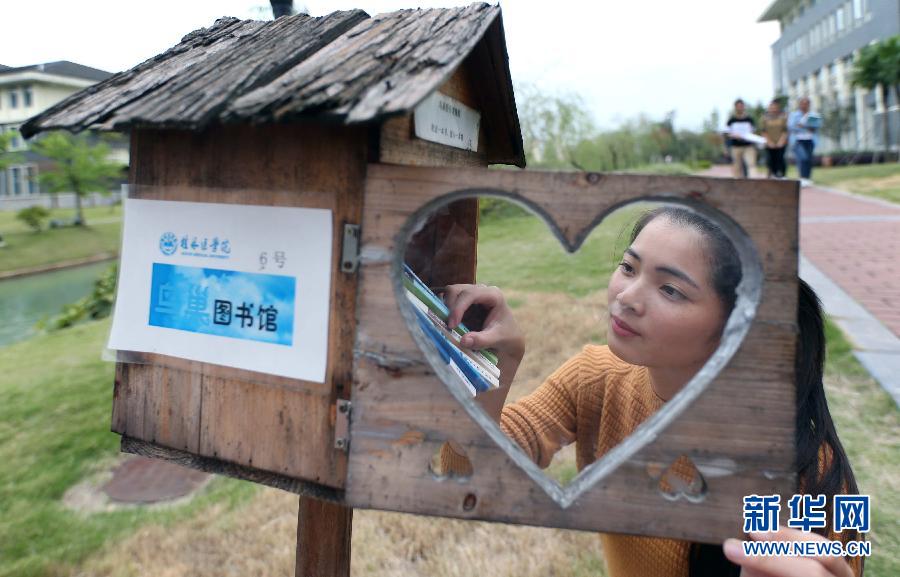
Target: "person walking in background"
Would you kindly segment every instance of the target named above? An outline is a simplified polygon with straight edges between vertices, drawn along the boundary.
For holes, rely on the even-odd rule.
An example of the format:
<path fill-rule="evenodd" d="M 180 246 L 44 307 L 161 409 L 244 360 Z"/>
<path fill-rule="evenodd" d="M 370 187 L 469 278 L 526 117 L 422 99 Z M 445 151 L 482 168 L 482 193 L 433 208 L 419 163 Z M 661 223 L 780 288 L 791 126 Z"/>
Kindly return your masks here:
<path fill-rule="evenodd" d="M 755 168 L 757 157 L 755 144 L 744 137 L 753 134 L 756 128 L 754 120 L 746 113 L 745 104 L 742 99 L 737 99 L 734 104 L 734 110 L 727 122 L 728 132 L 727 137 L 731 152 L 733 177 L 738 178 L 744 177 L 744 163 L 746 163 L 748 177 L 753 178 L 755 173 Z"/>
<path fill-rule="evenodd" d="M 807 185 L 811 183 L 811 174 L 813 162 L 813 155 L 818 130 L 821 125 L 821 117 L 810 111 L 810 101 L 808 97 L 801 97 L 798 102 L 798 110 L 792 111 L 788 118 L 788 128 L 792 151 L 795 157 L 802 185 Z"/>
<path fill-rule="evenodd" d="M 785 154 L 788 139 L 787 122 L 786 115 L 782 112 L 780 102 L 774 98 L 770 103 L 763 119 L 762 133 L 766 140 L 767 163 L 768 169 L 768 177 L 782 178 L 786 175 Z"/>

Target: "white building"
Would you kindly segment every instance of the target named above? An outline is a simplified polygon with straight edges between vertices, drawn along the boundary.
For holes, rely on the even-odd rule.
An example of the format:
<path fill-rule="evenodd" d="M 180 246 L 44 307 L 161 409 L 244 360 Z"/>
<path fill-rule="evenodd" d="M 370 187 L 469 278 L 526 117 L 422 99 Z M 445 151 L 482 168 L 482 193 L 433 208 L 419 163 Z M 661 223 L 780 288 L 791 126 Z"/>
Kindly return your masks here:
<path fill-rule="evenodd" d="M 852 87 L 850 81 L 854 61 L 863 46 L 900 34 L 900 0 L 774 0 L 758 21 L 779 21 L 782 35 L 772 46 L 774 85 L 776 94 L 788 95 L 792 109 L 801 96 L 810 97 L 812 109 L 825 114 L 836 106 L 855 109 L 854 121 L 839 141 L 833 141 L 826 136 L 820 138 L 818 151 L 839 150 L 873 150 L 882 148 L 882 122 L 888 117 L 893 135 L 900 127 L 898 105 L 893 95 L 884 103 L 879 90 L 869 91 Z"/>
<path fill-rule="evenodd" d="M 13 132 L 11 150 L 17 153 L 19 162 L 0 172 L 0 209 L 16 209 L 38 203 L 47 204 L 49 199 L 39 196 L 40 190 L 35 176 L 42 170 L 49 167 L 49 161 L 30 151 L 27 143 L 18 134 L 18 127 L 26 120 L 52 106 L 70 95 L 111 76 L 111 73 L 66 61 L 60 61 L 14 68 L 0 65 L 0 132 Z M 127 164 L 127 149 L 116 149 L 116 157 Z M 58 201 L 64 206 L 72 200 L 62 194 Z"/>

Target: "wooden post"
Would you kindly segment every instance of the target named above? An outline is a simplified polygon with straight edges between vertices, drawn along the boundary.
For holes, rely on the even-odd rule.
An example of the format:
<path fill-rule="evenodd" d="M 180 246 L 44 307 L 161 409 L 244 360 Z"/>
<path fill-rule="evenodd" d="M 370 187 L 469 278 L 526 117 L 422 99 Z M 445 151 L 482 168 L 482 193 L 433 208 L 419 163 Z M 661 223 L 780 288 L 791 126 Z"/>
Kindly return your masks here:
<path fill-rule="evenodd" d="M 352 518 L 353 509 L 342 505 L 307 497 L 300 497 L 297 536 L 296 577 L 350 577 L 350 557 Z"/>

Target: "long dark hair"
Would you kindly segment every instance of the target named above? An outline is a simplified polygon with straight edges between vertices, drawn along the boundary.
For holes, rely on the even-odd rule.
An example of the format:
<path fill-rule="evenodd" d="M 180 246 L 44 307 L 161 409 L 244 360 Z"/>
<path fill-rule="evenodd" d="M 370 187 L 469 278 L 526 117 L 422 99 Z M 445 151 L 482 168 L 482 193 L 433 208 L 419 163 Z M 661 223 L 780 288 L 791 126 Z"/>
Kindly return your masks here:
<path fill-rule="evenodd" d="M 858 487 L 848 459 L 836 432 L 826 399 L 823 382 L 825 355 L 825 334 L 821 303 L 814 291 L 806 282 L 800 279 L 798 301 L 798 334 L 795 369 L 796 373 L 796 470 L 798 474 L 798 491 L 813 495 L 825 494 L 829 508 L 835 494 L 858 494 Z M 736 288 L 741 279 L 741 263 L 736 250 L 722 230 L 708 219 L 693 211 L 681 207 L 665 206 L 645 212 L 635 224 L 631 236 L 632 243 L 646 225 L 657 218 L 662 217 L 672 224 L 691 228 L 699 232 L 705 240 L 710 267 L 710 279 L 728 315 L 736 302 Z M 720 545 L 692 543 L 690 554 L 690 576 L 739 576 L 741 568 L 726 559 Z M 815 531 L 822 535 L 828 537 L 833 512 L 829 510 L 827 527 Z M 843 540 L 858 539 L 857 533 L 844 531 L 840 534 Z"/>

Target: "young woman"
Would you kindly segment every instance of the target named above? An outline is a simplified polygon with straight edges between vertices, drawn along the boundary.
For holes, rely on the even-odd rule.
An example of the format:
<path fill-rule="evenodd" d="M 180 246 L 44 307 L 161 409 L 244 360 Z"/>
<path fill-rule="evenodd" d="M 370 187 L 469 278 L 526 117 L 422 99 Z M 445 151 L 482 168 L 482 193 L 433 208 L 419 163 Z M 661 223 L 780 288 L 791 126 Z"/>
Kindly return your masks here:
<path fill-rule="evenodd" d="M 607 346 L 589 345 L 553 373 L 537 390 L 509 406 L 501 406 L 526 348 L 522 334 L 499 288 L 479 285 L 451 285 L 443 295 L 451 311 L 448 324 L 456 326 L 471 305 L 477 304 L 489 310 L 480 331 L 467 333 L 461 344 L 474 349 L 493 348 L 500 358 L 501 388 L 478 398 L 488 412 L 499 417 L 502 429 L 541 467 L 546 467 L 558 449 L 574 441 L 579 471 L 593 462 L 621 441 L 683 388 L 717 348 L 724 325 L 736 299 L 735 290 L 741 278 L 740 257 L 719 227 L 687 208 L 662 207 L 642 215 L 633 230 L 630 244 L 608 284 L 609 329 Z M 797 360 L 797 465 L 802 493 L 827 495 L 829 506 L 835 493 L 858 493 L 855 480 L 829 414 L 823 390 L 824 332 L 820 304 L 811 289 L 801 281 L 798 320 L 800 331 Z M 612 577 L 639 576 L 738 575 L 742 564 L 745 576 L 832 575 L 838 577 L 861 576 L 861 559 L 744 558 L 731 540 L 723 547 L 666 539 L 602 533 L 604 554 Z M 780 540 L 811 539 L 810 534 L 786 529 L 776 535 Z M 839 537 L 822 532 L 830 538 L 856 539 L 846 531 Z"/>
<path fill-rule="evenodd" d="M 788 138 L 787 121 L 786 115 L 782 112 L 780 102 L 776 100 L 772 100 L 763 119 L 762 133 L 766 140 L 768 178 L 782 178 L 786 176 L 785 152 Z"/>

